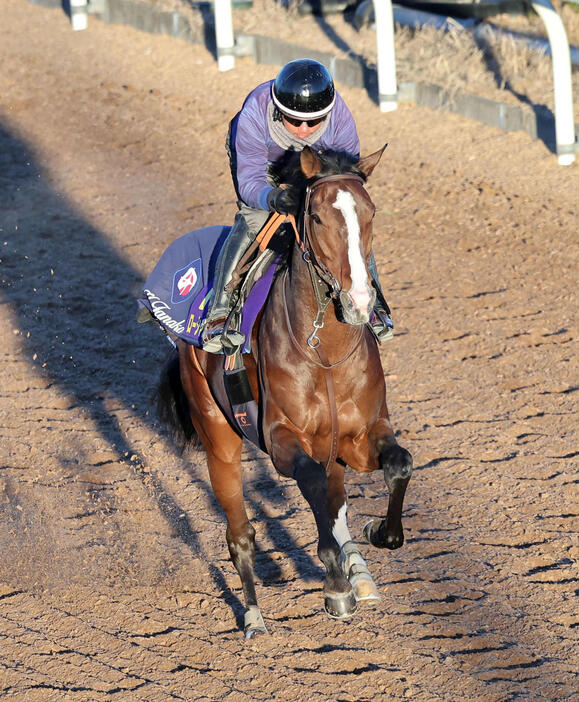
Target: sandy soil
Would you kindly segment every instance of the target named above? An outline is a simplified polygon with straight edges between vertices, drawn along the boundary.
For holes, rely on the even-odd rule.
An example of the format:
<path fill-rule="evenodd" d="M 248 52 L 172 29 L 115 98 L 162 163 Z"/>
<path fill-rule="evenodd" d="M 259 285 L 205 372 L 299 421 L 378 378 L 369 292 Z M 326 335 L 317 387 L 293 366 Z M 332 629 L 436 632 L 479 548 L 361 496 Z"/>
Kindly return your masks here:
<path fill-rule="evenodd" d="M 0 642 L 0 696 L 21 702 L 213 700 L 577 700 L 577 422 L 576 291 L 579 170 L 576 165 L 562 169 L 543 143 L 440 112 L 404 105 L 394 113 L 381 114 L 362 90 L 340 90 L 357 117 L 364 153 L 390 145 L 368 188 L 378 206 L 375 251 L 396 324 L 396 338 L 382 349 L 391 413 L 402 442 L 414 453 L 416 468 L 405 503 L 406 546 L 388 555 L 361 544 L 383 598 L 378 608 L 361 612 L 347 624 L 333 622 L 322 612 L 321 569 L 316 557 L 313 519 L 292 483 L 277 477 L 267 459 L 248 447 L 244 455 L 247 499 L 260 546 L 257 567 L 260 601 L 271 634 L 245 643 L 240 633 L 241 593 L 225 546 L 223 517 L 210 492 L 203 455 L 177 456 L 153 418 L 151 394 L 168 345 L 157 330 L 135 325 L 135 293 L 167 244 L 190 229 L 231 220 L 235 205 L 223 145 L 227 121 L 249 90 L 274 72 L 245 58 L 223 75 L 204 48 L 91 20 L 88 31 L 73 34 L 63 13 L 16 0 L 3 0 L 0 33 L 0 183 L 2 364 L 0 370 Z M 384 513 L 387 499 L 381 475 L 348 475 L 351 526 L 358 541 L 367 516 Z"/>

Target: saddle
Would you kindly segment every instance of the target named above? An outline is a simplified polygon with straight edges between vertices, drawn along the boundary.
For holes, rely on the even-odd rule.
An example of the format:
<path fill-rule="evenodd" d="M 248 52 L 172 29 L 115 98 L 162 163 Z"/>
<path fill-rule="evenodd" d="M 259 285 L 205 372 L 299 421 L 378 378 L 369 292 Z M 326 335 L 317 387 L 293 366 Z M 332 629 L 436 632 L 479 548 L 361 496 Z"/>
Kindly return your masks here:
<path fill-rule="evenodd" d="M 212 295 L 215 276 L 215 267 L 219 252 L 231 230 L 230 226 L 214 226 L 189 232 L 176 240 L 166 249 L 146 281 L 137 302 L 137 321 L 141 323 L 153 320 L 157 322 L 173 346 L 178 339 L 202 348 L 202 329 Z M 225 358 L 223 382 L 231 407 L 222 407 L 231 422 L 239 428 L 240 433 L 261 449 L 265 449 L 258 422 L 258 407 L 252 393 L 242 355 L 251 351 L 251 333 L 256 319 L 266 301 L 277 270 L 282 264 L 289 245 L 287 232 L 281 232 L 282 236 L 272 237 L 286 218 L 282 215 L 273 215 L 266 223 L 240 261 L 233 274 L 231 285 L 239 288 L 234 305 L 229 316 L 238 315 L 240 320 L 239 328 L 246 337 L 244 346 Z"/>
<path fill-rule="evenodd" d="M 218 225 L 192 231 L 176 239 L 164 252 L 146 281 L 137 302 L 138 307 L 137 318 L 138 322 L 156 321 L 173 344 L 179 339 L 198 347 L 202 346 L 201 336 L 210 301 L 214 293 L 213 282 L 216 276 L 215 267 L 219 252 L 232 227 Z M 279 244 L 272 238 L 283 220 L 283 216 L 272 216 L 238 264 L 232 279 L 232 287 L 240 286 L 230 316 L 239 315 L 239 328 L 246 340 L 240 352 L 248 354 L 251 350 L 251 334 L 255 321 L 267 298 L 277 270 L 283 258 Z"/>

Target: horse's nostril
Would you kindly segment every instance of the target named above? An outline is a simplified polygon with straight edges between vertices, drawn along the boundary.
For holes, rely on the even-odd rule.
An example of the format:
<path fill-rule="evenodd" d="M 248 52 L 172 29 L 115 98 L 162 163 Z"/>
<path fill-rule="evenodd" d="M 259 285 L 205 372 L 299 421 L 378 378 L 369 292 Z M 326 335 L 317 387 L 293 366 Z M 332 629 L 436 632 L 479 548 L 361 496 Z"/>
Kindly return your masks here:
<path fill-rule="evenodd" d="M 356 288 L 352 287 L 346 294 L 349 299 L 352 306 L 357 308 L 361 310 L 364 309 L 368 306 L 371 297 L 370 292 L 367 288 Z"/>

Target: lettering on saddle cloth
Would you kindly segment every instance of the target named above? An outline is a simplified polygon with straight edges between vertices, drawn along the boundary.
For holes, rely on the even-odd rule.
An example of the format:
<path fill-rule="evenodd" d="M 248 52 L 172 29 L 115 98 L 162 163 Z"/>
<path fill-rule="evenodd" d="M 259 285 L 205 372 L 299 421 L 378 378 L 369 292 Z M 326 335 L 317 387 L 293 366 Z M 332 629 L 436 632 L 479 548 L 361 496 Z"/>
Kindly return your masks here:
<path fill-rule="evenodd" d="M 213 282 L 215 275 L 215 264 L 220 250 L 230 232 L 231 227 L 218 225 L 193 231 L 175 240 L 164 252 L 145 283 L 137 303 L 139 308 L 146 308 L 158 322 L 172 337 L 176 337 L 196 346 L 200 346 L 203 323 L 207 315 L 209 303 L 213 295 Z M 247 339 L 243 352 L 249 352 L 253 324 L 266 299 L 273 280 L 276 266 L 274 261 L 255 283 L 248 294 L 243 307 L 241 330 Z"/>

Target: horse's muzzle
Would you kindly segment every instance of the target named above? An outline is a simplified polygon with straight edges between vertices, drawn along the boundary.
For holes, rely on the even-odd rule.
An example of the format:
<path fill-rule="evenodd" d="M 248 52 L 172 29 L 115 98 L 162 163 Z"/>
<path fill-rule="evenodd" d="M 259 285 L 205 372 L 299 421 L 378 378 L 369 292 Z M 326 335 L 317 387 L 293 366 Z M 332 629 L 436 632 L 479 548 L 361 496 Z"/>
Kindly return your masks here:
<path fill-rule="evenodd" d="M 368 323 L 373 309 L 376 298 L 376 291 L 368 285 L 364 291 L 346 291 L 342 290 L 339 295 L 339 299 L 342 311 L 342 316 L 345 323 L 352 325 L 359 325 Z"/>

